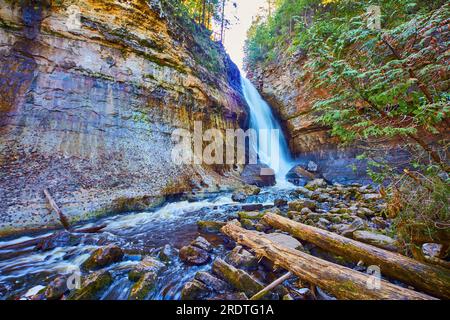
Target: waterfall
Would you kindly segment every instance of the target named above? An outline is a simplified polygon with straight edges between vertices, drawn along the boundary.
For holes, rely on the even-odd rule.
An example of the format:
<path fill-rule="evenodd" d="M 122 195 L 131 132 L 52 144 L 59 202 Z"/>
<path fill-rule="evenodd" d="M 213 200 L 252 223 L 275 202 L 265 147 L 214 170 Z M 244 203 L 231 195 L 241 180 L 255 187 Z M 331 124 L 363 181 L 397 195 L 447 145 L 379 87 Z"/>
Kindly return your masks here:
<path fill-rule="evenodd" d="M 274 169 L 278 185 L 286 182 L 286 175 L 293 165 L 293 159 L 286 140 L 280 125 L 267 102 L 265 102 L 257 90 L 248 79 L 241 77 L 242 88 L 246 101 L 250 108 L 250 128 L 256 130 L 258 137 L 257 145 L 252 146 L 257 150 L 258 156 L 261 162 Z"/>

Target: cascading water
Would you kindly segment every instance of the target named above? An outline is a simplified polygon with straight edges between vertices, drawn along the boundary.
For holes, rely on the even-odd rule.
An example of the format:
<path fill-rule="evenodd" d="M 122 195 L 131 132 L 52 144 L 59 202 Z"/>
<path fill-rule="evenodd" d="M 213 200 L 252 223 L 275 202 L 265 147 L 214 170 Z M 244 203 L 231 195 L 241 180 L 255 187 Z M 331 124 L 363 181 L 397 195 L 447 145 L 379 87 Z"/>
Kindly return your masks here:
<path fill-rule="evenodd" d="M 280 124 L 274 116 L 270 106 L 263 99 L 257 90 L 248 79 L 241 77 L 242 88 L 246 101 L 250 108 L 250 128 L 255 129 L 259 136 L 257 145 L 255 147 L 260 160 L 262 163 L 266 164 L 274 170 L 278 184 L 286 184 L 286 175 L 293 165 L 293 160 L 286 140 L 283 134 Z"/>

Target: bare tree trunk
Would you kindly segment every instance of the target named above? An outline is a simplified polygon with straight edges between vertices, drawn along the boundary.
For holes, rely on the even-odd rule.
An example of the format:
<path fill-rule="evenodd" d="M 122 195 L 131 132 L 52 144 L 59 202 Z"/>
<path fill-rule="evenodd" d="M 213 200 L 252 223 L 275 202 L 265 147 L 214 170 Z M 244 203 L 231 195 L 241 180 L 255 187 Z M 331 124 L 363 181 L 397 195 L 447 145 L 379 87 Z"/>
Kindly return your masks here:
<path fill-rule="evenodd" d="M 263 217 L 263 221 L 274 227 L 290 233 L 294 236 L 298 238 L 316 245 L 323 249 L 354 260 L 355 261 L 363 261 L 368 265 L 375 265 L 380 267 L 382 273 L 412 285 L 418 289 L 442 298 L 450 299 L 450 272 L 444 268 L 423 263 L 399 254 L 388 251 L 341 236 L 331 232 L 296 222 L 278 215 L 269 213 Z"/>
<path fill-rule="evenodd" d="M 269 239 L 262 233 L 246 230 L 232 223 L 229 223 L 222 228 L 222 232 L 239 243 L 252 249 L 260 256 L 264 256 L 272 261 L 277 265 L 293 273 L 303 280 L 316 285 L 340 299 L 351 299 L 362 300 L 366 299 L 407 300 L 433 300 L 433 297 L 404 288 L 395 285 L 383 280 L 379 279 L 379 285 L 371 286 L 375 278 L 371 275 L 365 274 L 318 258 L 297 250 L 294 250 L 275 243 Z"/>
<path fill-rule="evenodd" d="M 222 0 L 222 8 L 221 25 L 221 33 L 220 40 L 222 44 L 224 40 L 225 19 L 225 10 L 226 0 Z"/>
<path fill-rule="evenodd" d="M 52 197 L 47 189 L 44 189 L 44 193 L 52 209 L 58 214 L 60 222 L 66 230 L 70 231 L 70 225 L 67 218 L 65 216 L 60 209 Z"/>

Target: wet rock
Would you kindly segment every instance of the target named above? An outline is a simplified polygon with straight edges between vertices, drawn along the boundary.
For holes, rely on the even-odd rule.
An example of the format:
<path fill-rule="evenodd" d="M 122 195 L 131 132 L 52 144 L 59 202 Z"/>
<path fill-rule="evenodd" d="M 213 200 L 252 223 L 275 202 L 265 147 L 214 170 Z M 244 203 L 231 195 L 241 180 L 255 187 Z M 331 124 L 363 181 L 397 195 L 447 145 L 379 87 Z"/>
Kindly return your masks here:
<path fill-rule="evenodd" d="M 194 280 L 187 282 L 184 286 L 181 293 L 181 299 L 184 300 L 198 300 L 202 299 L 208 295 L 209 291 L 206 285 L 199 281 L 194 279 Z"/>
<path fill-rule="evenodd" d="M 64 294 L 64 293 L 68 291 L 67 284 L 67 279 L 63 277 L 58 277 L 49 284 L 46 288 L 44 294 L 47 300 L 57 300 L 61 299 Z"/>
<path fill-rule="evenodd" d="M 357 214 L 358 217 L 363 218 L 370 218 L 374 216 L 375 215 L 374 211 L 371 210 L 367 208 L 363 207 L 362 207 L 358 209 L 356 214 Z"/>
<path fill-rule="evenodd" d="M 282 246 L 297 250 L 303 250 L 303 247 L 301 243 L 296 239 L 291 236 L 281 233 L 276 232 L 268 234 L 267 233 L 266 237 L 275 243 Z"/>
<path fill-rule="evenodd" d="M 178 254 L 177 250 L 168 244 L 165 244 L 161 249 L 158 255 L 160 260 L 166 263 L 168 263 L 172 261 Z"/>
<path fill-rule="evenodd" d="M 369 194 L 365 194 L 361 197 L 366 201 L 374 201 L 382 199 L 382 196 L 378 193 L 373 193 Z"/>
<path fill-rule="evenodd" d="M 289 294 L 287 294 L 283 296 L 282 299 L 283 300 L 294 300 L 294 298 Z"/>
<path fill-rule="evenodd" d="M 232 300 L 239 301 L 244 301 L 249 299 L 246 294 L 242 292 L 237 292 L 239 293 L 227 293 L 223 295 L 220 295 L 216 297 L 216 300 L 221 300 L 234 301 Z"/>
<path fill-rule="evenodd" d="M 219 279 L 211 274 L 207 272 L 206 272 L 201 271 L 197 272 L 194 278 L 199 281 L 206 285 L 209 289 L 214 291 L 217 292 L 221 292 L 225 291 L 228 287 L 227 283 L 222 280 Z"/>
<path fill-rule="evenodd" d="M 226 260 L 229 263 L 233 266 L 237 268 L 255 269 L 258 265 L 258 259 L 252 254 L 241 246 L 237 246 L 227 255 Z"/>
<path fill-rule="evenodd" d="M 260 222 L 256 223 L 255 228 L 257 231 L 262 232 L 266 232 L 270 230 L 271 228 L 272 227 L 264 223 L 263 224 L 261 220 Z"/>
<path fill-rule="evenodd" d="M 155 272 L 151 271 L 146 273 L 142 275 L 136 283 L 132 287 L 129 295 L 128 300 L 143 300 L 147 297 L 150 292 L 154 287 L 157 279 L 157 275 Z"/>
<path fill-rule="evenodd" d="M 36 249 L 44 251 L 52 250 L 58 247 L 74 246 L 78 245 L 81 241 L 81 235 L 68 232 L 69 231 L 62 231 L 53 234 L 50 236 L 41 240 L 36 246 Z"/>
<path fill-rule="evenodd" d="M 265 214 L 265 212 L 261 212 L 256 211 L 252 212 L 239 212 L 238 214 L 240 219 L 244 219 L 257 220 L 261 219 Z"/>
<path fill-rule="evenodd" d="M 165 268 L 165 264 L 151 257 L 145 257 L 143 260 L 133 267 L 131 271 L 129 272 L 128 277 L 131 281 L 139 281 L 143 275 L 150 273 L 154 273 L 156 275 L 162 270 Z"/>
<path fill-rule="evenodd" d="M 307 166 L 307 170 L 311 172 L 317 172 L 318 170 L 318 166 L 315 162 L 311 161 L 309 161 Z"/>
<path fill-rule="evenodd" d="M 231 198 L 232 198 L 233 201 L 238 202 L 244 202 L 247 198 L 248 197 L 246 193 L 243 191 L 237 191 L 233 193 Z"/>
<path fill-rule="evenodd" d="M 26 299 L 24 300 L 44 300 L 45 298 L 45 294 L 44 294 L 46 287 L 45 287 L 41 285 L 37 285 L 28 290 L 23 296 L 24 297 L 20 300 Z M 5 300 L 15 299 L 12 297 L 10 299 L 8 298 Z"/>
<path fill-rule="evenodd" d="M 286 178 L 291 182 L 295 184 L 295 185 L 304 186 L 310 181 L 314 179 L 315 179 L 315 175 L 312 173 L 308 171 L 301 165 L 296 165 L 287 173 Z"/>
<path fill-rule="evenodd" d="M 431 243 L 427 243 L 422 246 L 422 250 L 425 255 L 434 258 L 439 258 L 442 248 L 443 247 L 442 244 Z"/>
<path fill-rule="evenodd" d="M 387 221 L 380 217 L 375 217 L 371 220 L 377 227 L 382 228 L 386 228 L 390 225 L 389 224 Z"/>
<path fill-rule="evenodd" d="M 313 193 L 312 191 L 307 189 L 303 187 L 298 187 L 295 191 L 295 192 L 297 195 L 301 195 L 307 197 L 311 197 Z"/>
<path fill-rule="evenodd" d="M 242 219 L 240 220 L 242 227 L 244 227 L 246 229 L 250 230 L 254 230 L 256 227 L 252 220 L 248 219 Z"/>
<path fill-rule="evenodd" d="M 289 202 L 288 205 L 289 210 L 294 211 L 301 212 L 302 209 L 305 208 L 305 207 L 310 209 L 313 210 L 316 208 L 316 203 L 315 201 L 304 199 L 306 200 L 301 199 L 303 200 L 297 200 Z"/>
<path fill-rule="evenodd" d="M 219 258 L 214 261 L 212 268 L 213 272 L 214 273 L 226 281 L 238 290 L 242 291 L 248 296 L 252 296 L 258 292 L 263 289 L 263 285 L 259 281 L 255 279 L 243 270 L 238 269 Z"/>
<path fill-rule="evenodd" d="M 187 263 L 195 265 L 202 265 L 207 263 L 210 259 L 208 252 L 195 246 L 190 245 L 188 246 L 182 247 L 179 252 L 179 256 L 181 260 Z"/>
<path fill-rule="evenodd" d="M 258 211 L 264 208 L 262 204 L 246 204 L 241 206 L 241 210 L 246 211 Z"/>
<path fill-rule="evenodd" d="M 94 251 L 88 259 L 82 264 L 82 268 L 86 270 L 92 270 L 99 269 L 122 260 L 124 254 L 121 248 L 115 245 L 107 245 L 109 246 L 102 247 Z"/>
<path fill-rule="evenodd" d="M 341 231 L 341 235 L 347 237 L 352 237 L 353 233 L 358 230 L 363 229 L 365 226 L 363 219 L 357 218 L 347 227 L 345 228 Z"/>
<path fill-rule="evenodd" d="M 380 234 L 367 231 L 359 230 L 361 231 L 357 231 L 353 232 L 353 237 L 355 240 L 370 244 L 390 251 L 398 251 L 398 247 L 396 245 L 396 241 L 393 239 L 387 236 Z"/>
<path fill-rule="evenodd" d="M 192 247 L 193 246 L 204 250 L 207 252 L 212 252 L 213 250 L 213 248 L 211 244 L 204 238 L 200 236 L 191 242 Z"/>
<path fill-rule="evenodd" d="M 327 186 L 327 184 L 325 180 L 323 179 L 314 179 L 306 184 L 305 188 L 306 188 L 312 191 L 317 189 L 319 188 L 323 188 Z"/>
<path fill-rule="evenodd" d="M 262 164 L 250 164 L 246 165 L 241 175 L 241 179 L 246 183 L 250 185 L 254 185 L 260 187 L 272 186 L 276 184 L 275 172 L 271 168 L 266 165 Z"/>
<path fill-rule="evenodd" d="M 288 202 L 287 200 L 283 199 L 276 199 L 274 202 L 274 206 L 278 207 L 282 207 L 287 206 Z"/>
<path fill-rule="evenodd" d="M 109 271 L 100 270 L 89 275 L 82 281 L 81 288 L 77 290 L 70 294 L 67 300 L 90 300 L 97 299 L 100 292 L 102 291 L 112 283 L 112 277 Z"/>
<path fill-rule="evenodd" d="M 209 221 L 198 221 L 197 223 L 199 231 L 210 233 L 215 233 L 220 232 L 220 229 L 227 224 L 225 222 Z"/>

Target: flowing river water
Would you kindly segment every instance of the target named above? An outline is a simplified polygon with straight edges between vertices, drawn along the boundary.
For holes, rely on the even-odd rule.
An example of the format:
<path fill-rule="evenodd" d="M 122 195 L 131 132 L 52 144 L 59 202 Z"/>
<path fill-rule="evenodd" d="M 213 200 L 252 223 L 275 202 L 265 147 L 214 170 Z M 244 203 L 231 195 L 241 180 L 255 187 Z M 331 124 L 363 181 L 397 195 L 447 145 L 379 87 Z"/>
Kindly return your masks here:
<path fill-rule="evenodd" d="M 121 247 L 126 253 L 122 262 L 107 267 L 113 276 L 114 281 L 102 295 L 100 299 L 127 299 L 133 283 L 128 278 L 128 271 L 146 255 L 157 257 L 164 246 L 170 245 L 174 253 L 168 266 L 158 279 L 155 289 L 149 294 L 148 299 L 179 299 L 184 284 L 193 278 L 198 271 L 211 269 L 211 264 L 200 266 L 191 266 L 184 263 L 179 259 L 176 249 L 188 244 L 200 234 L 214 245 L 211 262 L 217 256 L 223 256 L 227 250 L 227 239 L 215 234 L 202 233 L 198 231 L 197 222 L 203 220 L 226 221 L 236 217 L 243 204 L 234 202 L 228 193 L 209 195 L 205 198 L 194 200 L 181 199 L 167 204 L 158 209 L 144 212 L 123 214 L 107 217 L 78 227 L 89 227 L 94 225 L 107 224 L 106 228 L 99 233 L 74 235 L 61 240 L 46 250 L 36 250 L 35 244 L 18 248 L 0 250 L 0 299 L 19 299 L 37 292 L 58 276 L 63 275 L 69 276 L 77 273 L 81 264 L 86 260 L 95 249 L 107 244 L 115 244 Z M 249 197 L 245 203 L 262 204 L 272 208 L 275 199 L 292 200 L 292 186 L 283 179 L 293 162 L 285 138 L 281 134 L 271 144 L 260 144 L 256 146 L 260 159 L 275 170 L 278 182 L 277 186 L 263 189 L 259 195 Z M 242 79 L 243 91 L 251 110 L 251 127 L 255 129 L 277 130 L 281 133 L 281 128 L 267 104 L 247 79 Z M 48 236 L 48 232 L 0 241 L 0 248 L 18 243 Z"/>

